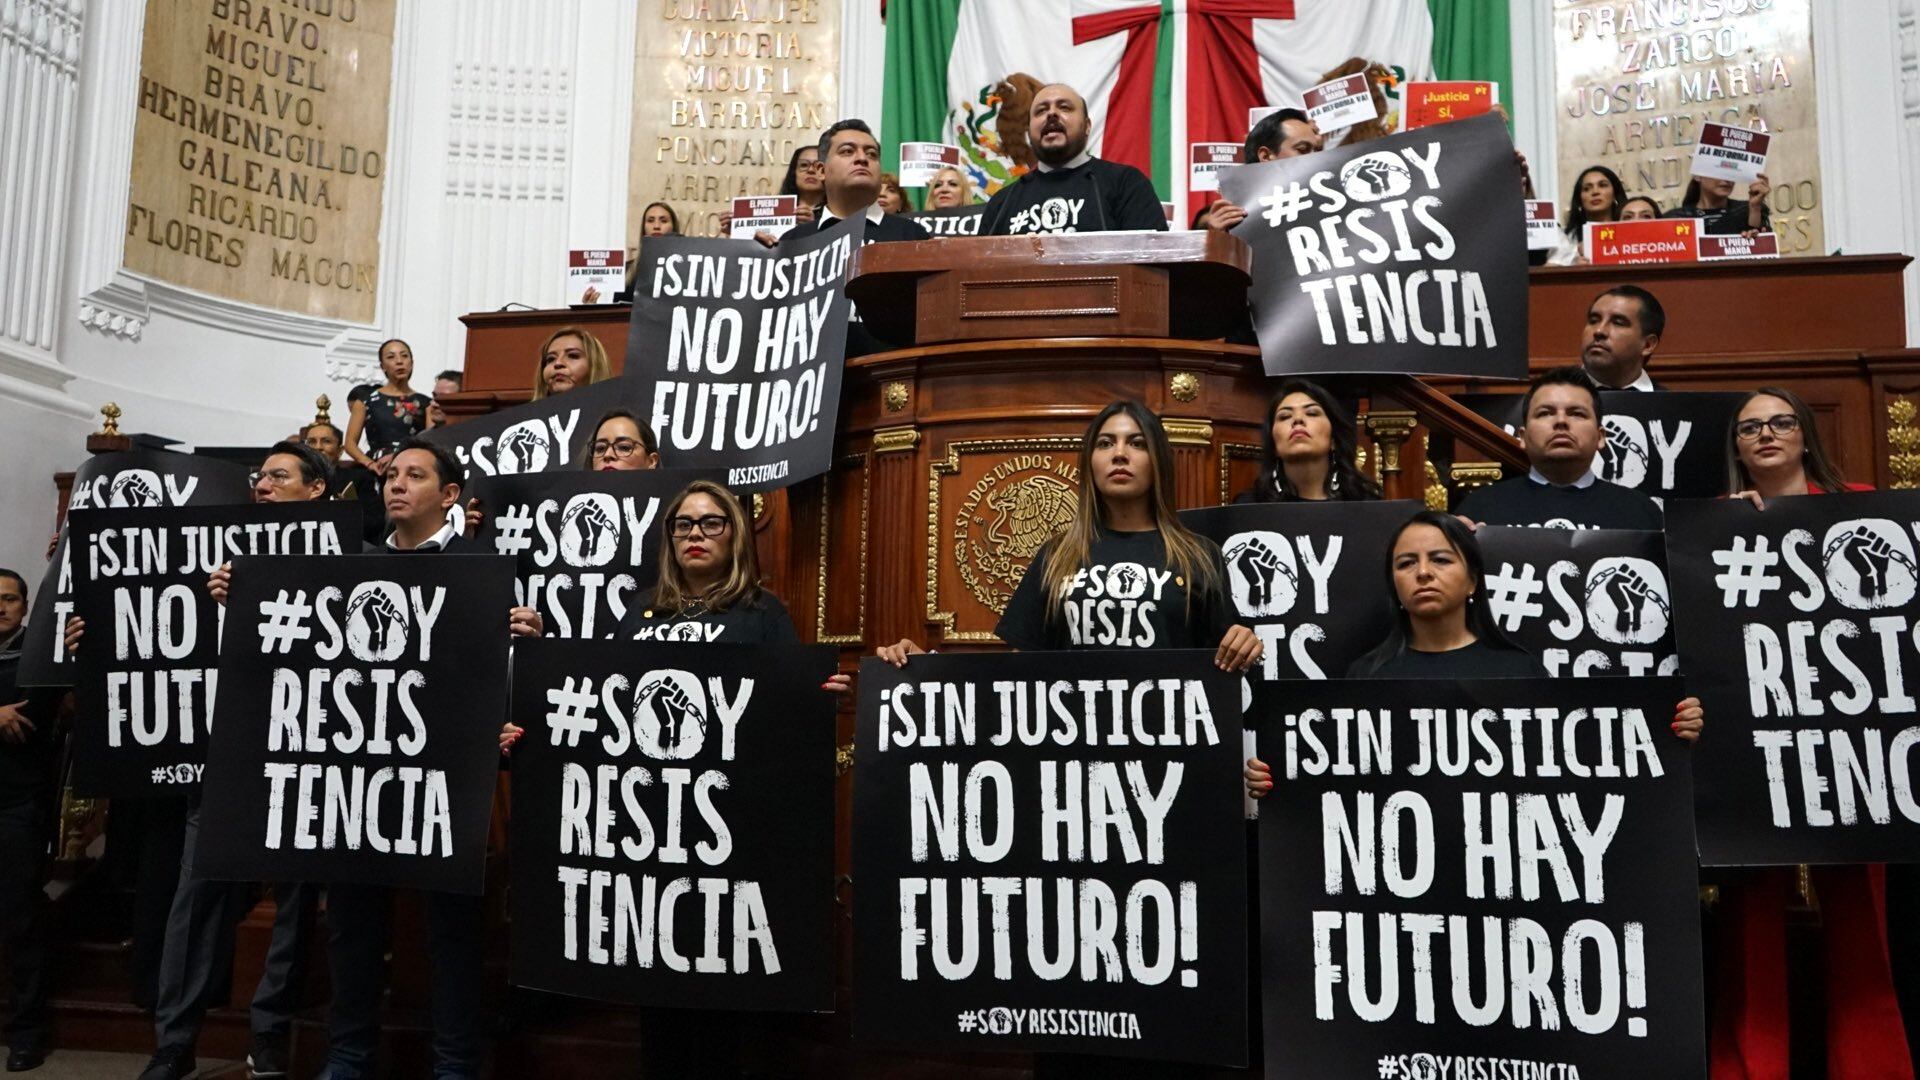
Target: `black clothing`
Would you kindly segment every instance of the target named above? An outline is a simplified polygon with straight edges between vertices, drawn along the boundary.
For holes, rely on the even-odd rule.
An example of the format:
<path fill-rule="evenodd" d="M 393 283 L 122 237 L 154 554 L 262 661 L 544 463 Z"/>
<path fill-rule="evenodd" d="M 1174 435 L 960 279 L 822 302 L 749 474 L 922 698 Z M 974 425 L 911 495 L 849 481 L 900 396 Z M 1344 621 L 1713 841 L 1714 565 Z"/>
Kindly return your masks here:
<path fill-rule="evenodd" d="M 868 217 L 863 234 L 863 245 L 875 243 L 914 241 L 931 239 L 931 234 L 920 224 L 905 216 L 883 213 L 877 222 Z M 899 343 L 887 342 L 868 331 L 855 306 L 850 305 L 850 320 L 846 342 L 845 357 L 852 358 L 901 347 Z M 823 205 L 816 212 L 814 220 L 799 222 L 782 237 L 782 241 L 810 236 L 840 221 Z"/>
<path fill-rule="evenodd" d="M 43 799 L 52 796 L 56 781 L 58 747 L 54 735 L 58 704 L 66 690 L 55 687 L 35 687 L 21 693 L 16 682 L 26 635 L 24 625 L 0 643 L 0 705 L 9 705 L 24 699 L 28 703 L 20 710 L 34 726 L 22 743 L 0 740 L 0 806 Z"/>
<path fill-rule="evenodd" d="M 0 740 L 0 939 L 6 944 L 9 1002 L 5 1032 L 10 1052 L 41 1053 L 49 1049 L 49 1008 L 44 977 L 49 933 L 46 923 L 45 873 L 55 805 L 58 744 L 54 736 L 61 688 L 44 687 L 20 693 L 16 680 L 25 634 L 22 626 L 0 643 L 0 706 L 26 700 L 20 711 L 34 726 L 21 744 Z"/>
<path fill-rule="evenodd" d="M 1663 515 L 1659 505 L 1648 495 L 1598 479 L 1584 489 L 1539 483 L 1528 477 L 1515 477 L 1472 491 L 1454 510 L 1458 514 L 1481 524 L 1511 526 L 1535 526 L 1578 529 L 1620 529 L 1662 531 Z"/>
<path fill-rule="evenodd" d="M 1150 180 L 1135 167 L 1091 157 L 1079 166 L 1043 171 L 1033 169 L 995 194 L 986 205 L 982 235 L 1010 235 L 1140 230 L 1166 231 L 1167 225 L 1161 202 Z"/>
<path fill-rule="evenodd" d="M 1063 593 L 1060 609 L 1048 613 L 1045 565 L 1051 543 L 1036 555 L 1008 603 L 995 633 L 1014 648 L 1025 651 L 1044 650 L 1145 648 L 1170 649 L 1216 647 L 1235 618 L 1223 591 L 1227 573 L 1218 546 L 1201 537 L 1212 559 L 1214 587 L 1189 597 L 1191 583 L 1168 569 L 1164 541 L 1158 529 L 1136 532 L 1102 531 L 1095 536 L 1087 564 Z"/>
<path fill-rule="evenodd" d="M 1351 677 L 1415 678 L 1453 680 L 1484 678 L 1511 678 L 1544 677 L 1548 674 L 1537 657 L 1521 649 L 1488 644 L 1483 640 L 1476 640 L 1472 644 L 1446 652 L 1434 653 L 1405 648 L 1376 671 L 1369 673 L 1358 670 L 1358 665 L 1347 673 Z"/>
<path fill-rule="evenodd" d="M 361 385 L 350 391 L 349 402 L 360 402 L 366 407 L 362 431 L 368 456 L 375 456 L 397 447 L 400 443 L 424 430 L 426 409 L 431 400 L 426 394 L 414 393 L 403 398 L 384 395 L 378 385 Z"/>
<path fill-rule="evenodd" d="M 1363 488 L 1359 485 L 1345 483 L 1326 500 L 1311 500 L 1282 492 L 1277 481 L 1273 484 L 1274 497 L 1268 498 L 1262 489 L 1263 481 L 1256 481 L 1255 485 L 1238 493 L 1232 500 L 1233 505 L 1259 504 L 1263 503 L 1376 501 L 1383 497 L 1380 493 Z"/>
<path fill-rule="evenodd" d="M 653 592 L 649 590 L 629 606 L 619 625 L 615 638 L 652 641 L 717 642 L 724 644 L 800 644 L 799 639 L 788 611 L 776 596 L 763 590 L 751 600 L 737 604 L 721 612 L 713 612 L 696 602 L 678 613 L 654 608 Z"/>
<path fill-rule="evenodd" d="M 1717 210 L 1708 210 L 1698 207 L 1679 206 L 1662 213 L 1663 218 L 1695 218 L 1703 221 L 1702 232 L 1706 235 L 1737 235 L 1754 227 L 1749 224 L 1750 216 L 1749 203 L 1743 199 L 1730 199 L 1727 205 Z M 1762 205 L 1762 219 L 1758 231 L 1771 231 L 1770 209 Z"/>

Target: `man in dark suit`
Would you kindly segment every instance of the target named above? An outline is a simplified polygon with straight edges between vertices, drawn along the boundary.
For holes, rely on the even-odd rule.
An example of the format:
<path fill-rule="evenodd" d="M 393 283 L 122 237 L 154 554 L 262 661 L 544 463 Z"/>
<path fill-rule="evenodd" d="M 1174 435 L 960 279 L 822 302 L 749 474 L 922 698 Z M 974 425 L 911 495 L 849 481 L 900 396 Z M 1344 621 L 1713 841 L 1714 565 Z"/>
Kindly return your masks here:
<path fill-rule="evenodd" d="M 9 1007 L 5 1031 L 8 1041 L 7 1072 L 24 1072 L 39 1067 L 49 1050 L 49 1010 L 44 977 L 46 945 L 44 874 L 56 792 L 57 746 L 54 735 L 58 689 L 18 690 L 16 680 L 25 634 L 29 592 L 24 578 L 14 571 L 0 569 L 0 929 L 8 955 Z"/>
<path fill-rule="evenodd" d="M 1666 389 L 1653 381 L 1647 369 L 1660 343 L 1666 321 L 1663 307 L 1653 294 L 1638 286 L 1621 284 L 1602 293 L 1591 303 L 1582 337 L 1581 363 L 1587 374 L 1602 389 L 1654 391 Z"/>

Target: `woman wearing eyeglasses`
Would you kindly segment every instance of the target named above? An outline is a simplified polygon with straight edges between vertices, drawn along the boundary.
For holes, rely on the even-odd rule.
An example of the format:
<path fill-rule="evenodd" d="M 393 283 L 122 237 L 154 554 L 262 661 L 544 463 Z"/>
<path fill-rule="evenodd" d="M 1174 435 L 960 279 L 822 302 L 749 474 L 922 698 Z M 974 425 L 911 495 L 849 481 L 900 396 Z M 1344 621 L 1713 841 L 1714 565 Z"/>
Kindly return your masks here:
<path fill-rule="evenodd" d="M 582 457 L 581 467 L 588 471 L 617 471 L 654 469 L 660 465 L 656 436 L 627 409 L 614 409 L 605 413 L 596 426 L 593 437 Z M 483 525 L 485 510 L 479 498 L 469 499 L 465 513 L 465 533 L 474 536 Z"/>
<path fill-rule="evenodd" d="M 1789 867 L 1711 870 L 1720 887 L 1710 979 L 1715 1005 L 1710 1047 L 1711 1075 L 1717 1080 L 1788 1076 L 1790 1067 L 1787 923 L 1789 906 L 1798 903 L 1795 871 Z M 1827 1076 L 1910 1079 L 1914 1074 L 1892 975 L 1887 910 L 1887 867 L 1882 864 L 1811 866 L 1808 880 L 1821 912 L 1822 956 L 1816 961 L 1826 1022 Z M 1846 482 L 1824 447 L 1809 406 L 1790 390 L 1766 386 L 1747 395 L 1728 430 L 1729 495 L 1751 502 L 1759 511 L 1781 496 L 1867 491 L 1871 486 Z"/>

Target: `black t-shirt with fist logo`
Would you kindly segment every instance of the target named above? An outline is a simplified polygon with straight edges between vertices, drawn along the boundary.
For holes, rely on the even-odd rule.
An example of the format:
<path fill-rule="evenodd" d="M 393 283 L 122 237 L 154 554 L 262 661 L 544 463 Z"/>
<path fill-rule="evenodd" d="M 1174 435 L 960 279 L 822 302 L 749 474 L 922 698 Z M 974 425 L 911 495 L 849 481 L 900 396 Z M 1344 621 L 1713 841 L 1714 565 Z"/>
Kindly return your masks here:
<path fill-rule="evenodd" d="M 1454 509 L 1455 513 L 1485 525 L 1548 527 L 1576 529 L 1617 529 L 1661 531 L 1664 526 L 1661 508 L 1652 498 L 1640 492 L 1598 479 L 1584 488 L 1540 483 L 1529 477 L 1514 477 L 1471 492 Z"/>
<path fill-rule="evenodd" d="M 1193 582 L 1168 567 L 1162 534 L 1157 529 L 1139 532 L 1099 531 L 1091 548 L 1088 564 L 1076 572 L 1063 594 L 1061 608 L 1048 613 L 1044 568 L 1047 548 L 1037 554 L 1009 601 L 995 634 L 1018 650 L 1215 648 L 1234 619 L 1222 589 L 1227 575 L 1217 547 L 1202 537 L 1214 565 L 1214 587 L 1194 593 Z"/>
<path fill-rule="evenodd" d="M 655 607 L 651 590 L 630 604 L 616 634 L 617 639 L 734 644 L 798 644 L 799 640 L 789 613 L 780 600 L 763 589 L 753 598 L 715 613 L 697 602 L 677 612 Z"/>

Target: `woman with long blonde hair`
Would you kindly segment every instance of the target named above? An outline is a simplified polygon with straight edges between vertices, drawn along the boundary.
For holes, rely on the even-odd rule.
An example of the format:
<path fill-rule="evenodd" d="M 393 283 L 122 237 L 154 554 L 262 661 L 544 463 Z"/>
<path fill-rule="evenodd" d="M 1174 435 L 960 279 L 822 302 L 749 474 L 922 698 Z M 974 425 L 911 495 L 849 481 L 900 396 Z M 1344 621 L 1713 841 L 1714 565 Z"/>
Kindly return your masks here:
<path fill-rule="evenodd" d="M 610 362 L 602 344 L 593 334 L 578 326 L 567 326 L 554 331 L 542 345 L 531 400 L 540 400 L 551 395 L 605 380 L 611 376 Z"/>

